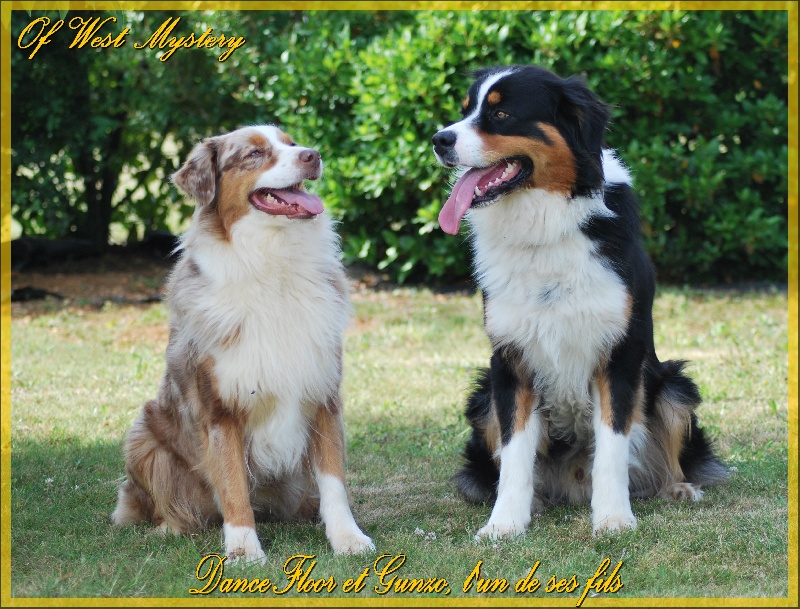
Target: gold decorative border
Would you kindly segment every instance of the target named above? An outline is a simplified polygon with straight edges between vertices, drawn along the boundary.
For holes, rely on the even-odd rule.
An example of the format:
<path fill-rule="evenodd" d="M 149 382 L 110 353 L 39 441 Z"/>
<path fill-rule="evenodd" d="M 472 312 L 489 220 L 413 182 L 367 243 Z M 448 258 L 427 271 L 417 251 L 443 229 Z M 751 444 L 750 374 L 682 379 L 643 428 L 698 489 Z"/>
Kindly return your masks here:
<path fill-rule="evenodd" d="M 0 180 L 0 464 L 0 606 L 197 606 L 264 605 L 265 599 L 216 598 L 199 601 L 196 597 L 165 599 L 11 598 L 11 517 L 10 494 L 11 469 L 10 334 L 10 241 L 11 227 L 10 206 L 11 32 L 11 10 L 176 10 L 375 10 L 577 10 L 778 10 L 788 12 L 789 45 L 788 72 L 789 99 L 788 210 L 789 223 L 788 330 L 789 379 L 788 383 L 789 463 L 789 509 L 788 596 L 784 598 L 660 598 L 656 599 L 636 598 L 592 599 L 592 606 L 751 606 L 798 606 L 798 173 L 798 91 L 797 70 L 798 48 L 798 3 L 791 1 L 587 1 L 383 1 L 290 1 L 234 2 L 212 1 L 62 1 L 38 2 L 16 0 L 0 2 Z M 286 606 L 493 606 L 527 606 L 552 604 L 554 599 L 499 599 L 495 602 L 484 599 L 393 599 L 375 598 L 353 599 L 332 598 L 328 599 L 299 598 L 295 599 L 269 599 L 271 604 Z M 574 606 L 574 599 L 562 599 L 557 605 Z"/>

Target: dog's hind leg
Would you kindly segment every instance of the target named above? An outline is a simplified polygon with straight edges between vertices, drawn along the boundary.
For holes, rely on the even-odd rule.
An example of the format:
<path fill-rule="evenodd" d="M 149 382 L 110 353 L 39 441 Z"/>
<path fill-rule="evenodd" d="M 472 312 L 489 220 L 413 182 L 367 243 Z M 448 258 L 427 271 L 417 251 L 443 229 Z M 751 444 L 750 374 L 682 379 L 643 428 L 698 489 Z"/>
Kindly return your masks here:
<path fill-rule="evenodd" d="M 542 432 L 541 416 L 536 410 L 539 399 L 527 383 L 519 379 L 514 369 L 514 364 L 505 351 L 497 351 L 491 361 L 492 405 L 499 422 L 500 440 L 499 457 L 500 467 L 497 497 L 487 524 L 476 533 L 476 540 L 487 537 L 493 539 L 524 534 L 530 522 L 535 490 L 535 459 Z"/>
<path fill-rule="evenodd" d="M 191 449 L 184 443 L 173 411 L 162 407 L 158 400 L 151 400 L 145 406 L 127 434 L 125 449 L 127 478 L 119 490 L 117 506 L 112 515 L 112 522 L 118 526 L 141 521 L 150 521 L 165 532 L 181 534 L 202 528 L 219 515 L 211 494 L 201 476 L 187 464 L 193 459 L 185 452 Z"/>
<path fill-rule="evenodd" d="M 152 486 L 152 476 L 155 454 L 159 447 L 158 441 L 149 430 L 150 427 L 148 413 L 157 407 L 155 401 L 147 403 L 127 434 L 125 446 L 126 468 L 126 480 L 119 488 L 117 505 L 111 516 L 112 523 L 119 526 L 142 521 L 152 521 L 159 526 L 164 520 L 157 513 L 151 492 Z"/>
<path fill-rule="evenodd" d="M 473 503 L 482 503 L 492 501 L 496 498 L 496 489 L 499 476 L 499 470 L 492 454 L 493 448 L 499 441 L 499 426 L 492 410 L 492 391 L 490 373 L 489 369 L 481 369 L 478 374 L 473 390 L 467 401 L 466 416 L 472 427 L 472 432 L 464 450 L 464 465 L 454 478 L 458 490 L 465 499 Z"/>
<path fill-rule="evenodd" d="M 320 516 L 325 527 L 328 540 L 336 554 L 353 554 L 375 549 L 372 540 L 360 530 L 352 515 L 344 482 L 345 444 L 340 398 L 336 396 L 329 399 L 327 403 L 318 406 L 313 422 L 310 440 L 310 455 L 312 468 L 319 490 Z"/>
<path fill-rule="evenodd" d="M 661 386 L 655 401 L 654 418 L 655 437 L 659 438 L 658 449 L 664 456 L 663 460 L 667 465 L 667 473 L 663 484 L 658 490 L 659 497 L 669 500 L 700 500 L 703 494 L 700 485 L 708 485 L 725 480 L 728 476 L 728 469 L 716 456 L 702 429 L 698 425 L 694 410 L 701 402 L 699 391 L 693 381 L 682 372 L 686 362 L 670 360 L 659 364 Z"/>

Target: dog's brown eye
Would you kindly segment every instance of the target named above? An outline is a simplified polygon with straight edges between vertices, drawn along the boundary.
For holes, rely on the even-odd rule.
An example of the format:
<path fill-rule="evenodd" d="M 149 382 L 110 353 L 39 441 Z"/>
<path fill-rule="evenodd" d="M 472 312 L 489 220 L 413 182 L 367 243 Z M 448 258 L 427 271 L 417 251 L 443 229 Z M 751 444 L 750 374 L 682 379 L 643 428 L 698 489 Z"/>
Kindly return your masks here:
<path fill-rule="evenodd" d="M 501 119 L 505 119 L 509 117 L 509 114 L 500 110 L 499 110 L 494 114 L 495 118 Z"/>

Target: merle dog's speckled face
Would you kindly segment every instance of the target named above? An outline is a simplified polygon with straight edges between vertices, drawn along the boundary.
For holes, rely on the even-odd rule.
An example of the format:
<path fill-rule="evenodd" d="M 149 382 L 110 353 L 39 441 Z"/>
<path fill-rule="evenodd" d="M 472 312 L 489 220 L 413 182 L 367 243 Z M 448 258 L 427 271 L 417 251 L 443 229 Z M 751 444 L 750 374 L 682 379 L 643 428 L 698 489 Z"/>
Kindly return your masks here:
<path fill-rule="evenodd" d="M 478 72 L 462 104 L 462 119 L 433 136 L 434 152 L 439 162 L 448 167 L 468 168 L 453 188 L 453 193 L 442 211 L 446 215 L 442 228 L 448 232 L 457 231 L 462 216 L 469 208 L 487 205 L 520 188 L 538 188 L 571 196 L 587 194 L 602 187 L 601 153 L 606 125 L 610 115 L 606 106 L 577 78 L 563 79 L 542 68 L 530 66 L 510 66 L 484 69 Z"/>
<path fill-rule="evenodd" d="M 209 138 L 195 146 L 184 165 L 173 176 L 173 182 L 183 191 L 195 199 L 207 218 L 214 216 L 220 226 L 220 231 L 228 240 L 231 227 L 252 211 L 274 218 L 279 222 L 286 220 L 312 219 L 323 211 L 323 205 L 319 197 L 305 192 L 304 181 L 318 179 L 322 173 L 322 160 L 316 150 L 299 146 L 285 133 L 273 125 L 259 125 L 242 128 L 226 134 Z"/>

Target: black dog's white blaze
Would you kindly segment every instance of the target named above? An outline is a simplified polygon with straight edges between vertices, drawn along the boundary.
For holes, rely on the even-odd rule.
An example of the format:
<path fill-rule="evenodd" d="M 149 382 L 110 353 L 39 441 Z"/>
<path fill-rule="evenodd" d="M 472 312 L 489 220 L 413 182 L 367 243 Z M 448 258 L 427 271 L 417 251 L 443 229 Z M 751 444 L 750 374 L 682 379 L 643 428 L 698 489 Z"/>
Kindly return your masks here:
<path fill-rule="evenodd" d="M 514 66 L 480 71 L 463 104 L 464 119 L 434 135 L 434 152 L 442 164 L 462 170 L 439 219 L 444 231 L 456 233 L 463 215 L 471 224 L 475 274 L 484 295 L 486 329 L 495 350 L 488 370 L 480 374 L 466 411 L 474 430 L 465 452 L 467 463 L 457 477 L 462 495 L 475 502 L 497 497 L 489 520 L 477 536 L 499 537 L 523 533 L 529 523 L 532 507 L 545 503 L 591 501 L 593 531 L 636 527 L 629 496 L 700 499 L 699 485 L 722 480 L 726 474 L 697 425 L 693 410 L 701 401 L 696 387 L 682 372 L 683 362 L 659 362 L 653 345 L 652 308 L 655 286 L 654 273 L 640 243 L 638 205 L 632 193 L 630 175 L 611 150 L 602 149 L 609 113 L 607 107 L 577 79 L 561 79 L 541 68 Z M 519 162 L 521 170 L 506 171 L 509 162 Z"/>

